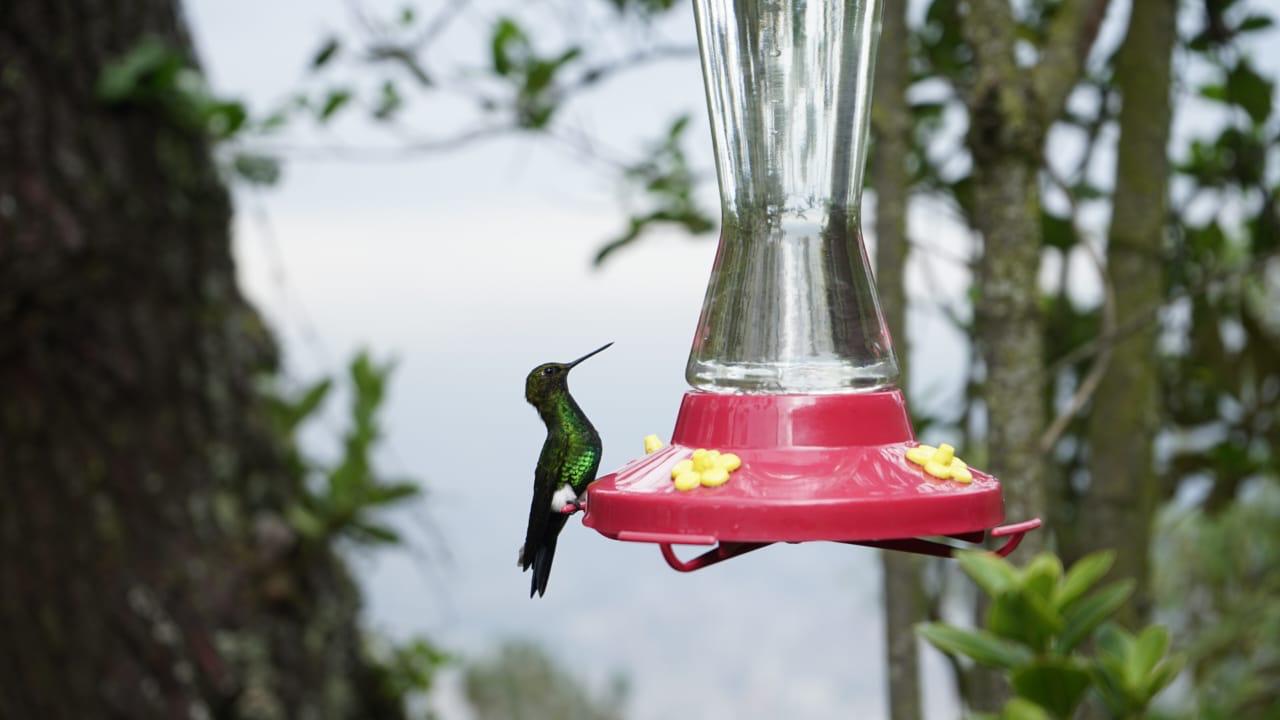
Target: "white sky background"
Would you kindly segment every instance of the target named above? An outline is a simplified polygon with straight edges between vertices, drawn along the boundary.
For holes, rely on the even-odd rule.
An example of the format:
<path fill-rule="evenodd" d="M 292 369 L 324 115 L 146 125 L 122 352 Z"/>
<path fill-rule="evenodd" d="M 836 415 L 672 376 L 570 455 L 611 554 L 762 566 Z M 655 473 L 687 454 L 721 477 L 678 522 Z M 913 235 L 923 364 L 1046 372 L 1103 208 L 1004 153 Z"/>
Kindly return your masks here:
<path fill-rule="evenodd" d="M 359 346 L 399 358 L 385 419 L 388 470 L 423 478 L 429 494 L 423 507 L 399 519 L 427 559 L 396 550 L 354 556 L 372 626 L 399 638 L 419 632 L 465 655 L 483 654 L 505 637 L 537 639 L 574 672 L 602 687 L 615 672 L 630 678 L 632 718 L 871 718 L 884 716 L 879 562 L 871 550 L 809 544 L 771 548 L 708 570 L 684 576 L 668 569 L 653 546 L 611 542 L 572 521 L 559 547 L 548 596 L 528 600 L 529 576 L 515 568 L 543 428 L 523 399 L 523 376 L 538 362 L 570 359 L 611 340 L 616 346 L 575 370 L 572 388 L 605 439 L 604 472 L 639 454 L 643 434 L 669 434 L 684 386 L 683 369 L 714 251 L 711 237 L 694 242 L 672 233 L 648 239 L 594 273 L 587 265 L 596 247 L 622 227 L 613 186 L 546 143 L 504 140 L 458 152 L 387 163 L 291 162 L 281 186 L 261 195 L 238 192 L 237 250 L 243 284 L 281 335 L 292 374 L 301 379 L 335 373 Z M 196 39 L 215 89 L 266 109 L 297 87 L 322 36 L 350 25 L 347 5 L 339 0 L 186 0 Z M 675 111 L 695 114 L 688 144 L 695 167 L 713 167 L 697 61 L 688 59 L 625 75 L 571 108 L 573 117 L 620 149 L 652 136 Z M 911 397 L 922 408 L 946 407 L 959 393 L 969 349 L 934 313 L 916 310 L 908 328 L 915 348 Z M 950 256 L 967 252 L 963 231 L 942 214 L 913 210 L 913 233 Z M 918 253 L 908 278 L 913 296 L 958 301 L 969 282 L 964 269 L 939 259 L 934 275 L 955 274 L 948 288 L 929 289 Z M 480 37 L 499 4 L 477 0 L 461 21 L 458 51 L 483 63 Z M 947 674 L 931 650 L 926 693 L 930 718 L 956 715 Z M 331 134 L 300 133 L 299 142 L 362 142 L 370 136 L 357 125 L 340 123 Z M 672 42 L 693 44 L 691 14 L 683 10 L 661 28 Z M 448 127 L 463 119 L 455 109 L 417 106 L 409 114 Z M 1097 297 L 1086 261 L 1081 260 L 1079 296 Z M 335 445 L 333 423 L 312 437 L 319 448 Z M 442 702 L 448 717 L 459 717 L 459 703 L 446 686 Z M 443 536 L 448 555 L 421 525 L 428 515 Z"/>

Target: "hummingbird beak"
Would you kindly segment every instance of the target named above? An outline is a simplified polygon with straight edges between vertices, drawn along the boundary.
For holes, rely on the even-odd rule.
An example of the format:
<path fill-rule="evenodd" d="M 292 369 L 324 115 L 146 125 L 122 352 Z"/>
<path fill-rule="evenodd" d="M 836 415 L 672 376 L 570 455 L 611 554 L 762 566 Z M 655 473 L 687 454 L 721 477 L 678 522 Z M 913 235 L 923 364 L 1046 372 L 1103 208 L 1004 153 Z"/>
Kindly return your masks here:
<path fill-rule="evenodd" d="M 601 352 L 610 347 L 613 343 L 611 342 L 569 363 L 567 367 L 572 368 L 587 359 Z"/>

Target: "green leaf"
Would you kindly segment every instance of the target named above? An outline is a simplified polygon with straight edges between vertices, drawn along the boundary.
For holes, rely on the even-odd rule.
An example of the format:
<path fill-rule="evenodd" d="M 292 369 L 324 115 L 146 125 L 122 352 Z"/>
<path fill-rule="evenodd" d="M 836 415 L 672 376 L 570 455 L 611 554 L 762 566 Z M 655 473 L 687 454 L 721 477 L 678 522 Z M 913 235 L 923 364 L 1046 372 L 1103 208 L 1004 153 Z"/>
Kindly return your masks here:
<path fill-rule="evenodd" d="M 1020 588 L 1014 588 L 996 595 L 986 613 L 986 628 L 999 636 L 1020 642 L 1038 651 L 1047 649 L 1050 638 L 1062 629 L 1063 621 L 1052 610 L 1044 599 L 1033 593 Z"/>
<path fill-rule="evenodd" d="M 287 430 L 292 430 L 314 414 L 327 397 L 332 388 L 332 381 L 326 378 L 316 382 L 304 390 L 299 399 L 290 405 L 285 424 Z"/>
<path fill-rule="evenodd" d="M 1250 15 L 1243 19 L 1237 28 L 1237 33 L 1244 33 L 1257 31 L 1271 28 L 1274 24 L 1273 18 L 1263 15 Z"/>
<path fill-rule="evenodd" d="M 280 159 L 273 156 L 255 153 L 237 152 L 232 159 L 232 167 L 237 177 L 249 184 L 265 187 L 273 186 L 279 183 L 283 173 Z"/>
<path fill-rule="evenodd" d="M 349 103 L 353 96 L 349 90 L 342 88 L 330 89 L 318 114 L 318 119 L 323 123 L 328 121 L 339 111 Z"/>
<path fill-rule="evenodd" d="M 329 36 L 313 56 L 310 66 L 313 71 L 322 68 L 332 60 L 338 53 L 341 47 L 340 40 L 335 36 Z"/>
<path fill-rule="evenodd" d="M 1219 83 L 1204 84 L 1198 88 L 1198 93 L 1202 98 L 1224 103 L 1228 101 L 1228 95 L 1226 86 Z"/>
<path fill-rule="evenodd" d="M 1092 679 L 1088 671 L 1074 661 L 1067 659 L 1046 659 L 1039 660 L 1028 666 L 1015 669 L 1010 676 L 1011 685 L 1017 695 L 1032 701 L 1056 717 L 1067 718 L 1072 716 L 1090 687 Z"/>
<path fill-rule="evenodd" d="M 1271 82 L 1255 71 L 1245 60 L 1241 60 L 1228 73 L 1226 84 L 1228 94 L 1232 102 L 1243 108 L 1256 125 L 1263 125 L 1271 114 L 1273 95 L 1273 86 Z"/>
<path fill-rule="evenodd" d="M 1013 698 L 1006 703 L 1000 715 L 1000 720 L 1053 720 L 1045 709 L 1026 699 L 1020 698 Z"/>
<path fill-rule="evenodd" d="M 382 505 L 391 504 L 421 494 L 421 489 L 418 485 L 408 482 L 385 485 L 378 485 L 370 489 L 366 505 Z"/>
<path fill-rule="evenodd" d="M 1147 677 L 1156 667 L 1167 651 L 1170 639 L 1167 629 L 1158 625 L 1152 625 L 1141 632 L 1134 643 L 1130 656 L 1126 665 L 1126 671 L 1131 682 L 1136 686 L 1144 685 Z"/>
<path fill-rule="evenodd" d="M 1084 595 L 1108 572 L 1114 563 L 1115 555 L 1114 551 L 1107 550 L 1094 553 L 1078 560 L 1067 573 L 1062 583 L 1054 594 L 1052 604 L 1056 611 L 1062 612 Z"/>
<path fill-rule="evenodd" d="M 270 156 L 251 153 L 236 153 L 232 160 L 232 168 L 238 177 L 252 185 L 269 186 L 276 184 L 281 176 L 281 167 L 278 159 Z"/>
<path fill-rule="evenodd" d="M 375 119 L 382 121 L 390 119 L 403 105 L 403 99 L 394 83 L 388 79 L 382 86 L 377 105 L 373 113 Z"/>
<path fill-rule="evenodd" d="M 1143 691 L 1148 701 L 1155 698 L 1162 690 L 1175 680 L 1185 665 L 1186 657 L 1180 654 L 1171 656 L 1157 666 L 1153 672 L 1148 675 Z"/>
<path fill-rule="evenodd" d="M 1018 573 L 1011 563 L 992 552 L 984 551 L 963 551 L 957 553 L 956 557 L 962 569 L 990 596 L 994 597 L 1005 591 L 1018 585 L 1019 581 Z"/>
<path fill-rule="evenodd" d="M 1125 686 L 1123 680 L 1123 669 L 1116 660 L 1112 659 L 1104 662 L 1099 662 L 1094 665 L 1092 674 L 1094 687 L 1113 717 L 1128 717 L 1133 711 L 1134 705 L 1129 691 Z"/>
<path fill-rule="evenodd" d="M 226 139 L 232 137 L 243 128 L 248 118 L 248 111 L 242 102 L 230 100 L 215 100 L 204 105 L 205 124 L 211 135 L 216 139 Z"/>
<path fill-rule="evenodd" d="M 1127 659 L 1132 653 L 1134 640 L 1133 636 L 1114 624 L 1105 622 L 1099 629 L 1095 638 L 1099 656 L 1104 659 L 1116 659 L 1122 668 Z"/>
<path fill-rule="evenodd" d="M 669 143 L 677 143 L 681 136 L 687 128 L 691 120 L 691 116 L 687 114 L 682 114 L 675 119 L 671 124 L 668 130 L 667 139 Z"/>
<path fill-rule="evenodd" d="M 96 91 L 99 98 L 108 102 L 116 103 L 136 99 L 142 94 L 149 92 L 172 92 L 176 90 L 176 79 L 185 62 L 183 56 L 164 42 L 154 37 L 149 37 L 142 40 L 123 56 L 105 66 L 99 76 Z"/>
<path fill-rule="evenodd" d="M 516 61 L 513 56 L 518 47 L 521 54 L 528 54 L 528 41 L 524 32 L 515 21 L 504 16 L 496 22 L 491 37 L 491 52 L 492 68 L 497 75 L 506 77 L 511 74 L 516 65 Z"/>
<path fill-rule="evenodd" d="M 1028 663 L 1035 655 L 1023 645 L 1004 639 L 984 630 L 972 630 L 957 628 L 941 623 L 929 623 L 917 625 L 917 633 L 940 650 L 949 654 L 969 657 L 980 664 L 1009 669 Z"/>
<path fill-rule="evenodd" d="M 1045 552 L 1035 557 L 1025 568 L 1022 572 L 1021 586 L 1046 602 L 1050 601 L 1063 575 L 1064 570 L 1061 561 L 1055 555 Z"/>
<path fill-rule="evenodd" d="M 291 505 L 286 512 L 286 517 L 292 527 L 302 536 L 311 540 L 317 540 L 324 537 L 326 530 L 325 522 L 317 515 L 299 505 Z"/>
<path fill-rule="evenodd" d="M 1065 218 L 1054 215 L 1046 211 L 1041 211 L 1041 220 L 1042 241 L 1045 245 L 1064 251 L 1068 251 L 1078 243 L 1077 233 L 1072 218 Z"/>
<path fill-rule="evenodd" d="M 1068 653 L 1087 637 L 1092 631 L 1118 611 L 1132 594 L 1135 584 L 1132 579 L 1126 579 L 1112 584 L 1074 604 L 1064 615 L 1064 628 L 1057 640 L 1057 652 Z"/>
<path fill-rule="evenodd" d="M 399 534 L 386 526 L 363 522 L 353 522 L 350 529 L 354 540 L 376 544 L 399 544 L 401 540 Z"/>

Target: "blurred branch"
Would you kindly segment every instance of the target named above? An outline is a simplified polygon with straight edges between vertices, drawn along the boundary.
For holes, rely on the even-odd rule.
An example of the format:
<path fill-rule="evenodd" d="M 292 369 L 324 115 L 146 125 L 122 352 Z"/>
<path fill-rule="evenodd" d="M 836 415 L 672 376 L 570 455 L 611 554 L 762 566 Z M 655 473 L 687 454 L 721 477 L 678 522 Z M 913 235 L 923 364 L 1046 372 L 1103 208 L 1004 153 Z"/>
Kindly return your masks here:
<path fill-rule="evenodd" d="M 1207 274 L 1200 282 L 1173 293 L 1163 302 L 1147 307 L 1136 313 L 1128 322 L 1120 323 L 1109 333 L 1105 332 L 1086 342 L 1081 344 L 1046 367 L 1040 375 L 1047 382 L 1066 367 L 1100 353 L 1108 346 L 1116 344 L 1144 328 L 1146 324 L 1156 319 L 1158 315 L 1171 301 L 1194 297 L 1209 291 L 1216 283 L 1244 275 L 1257 268 L 1265 266 L 1269 261 L 1280 257 L 1280 251 L 1257 256 L 1251 265 L 1226 268 L 1216 273 Z"/>
<path fill-rule="evenodd" d="M 1104 291 L 1102 307 L 1102 336 L 1114 333 L 1117 322 L 1116 293 L 1104 260 L 1095 248 L 1086 240 L 1078 225 L 1080 211 L 1078 198 L 1070 184 L 1055 171 L 1051 164 L 1046 162 L 1044 166 L 1045 175 L 1057 186 L 1067 200 L 1076 238 L 1080 238 L 1078 244 L 1093 262 Z M 1112 354 L 1112 346 L 1108 345 L 1100 349 L 1086 376 L 1082 379 L 1066 406 L 1047 427 L 1040 440 L 1041 451 L 1047 453 L 1055 446 L 1072 421 L 1084 407 L 1100 385 L 1108 367 Z M 1095 145 L 1090 141 L 1080 167 L 1086 168 Z M 1070 257 L 1063 253 L 1063 264 L 1065 269 Z M 1100 109 L 1099 116 L 1105 115 L 1105 109 Z M 1060 290 L 1066 292 L 1065 284 Z"/>
<path fill-rule="evenodd" d="M 623 72 L 642 68 L 647 64 L 674 59 L 696 58 L 698 53 L 696 46 L 674 45 L 659 45 L 634 51 L 618 59 L 604 62 L 584 69 L 577 80 L 565 88 L 570 91 L 595 85 Z"/>
<path fill-rule="evenodd" d="M 368 146 L 317 145 L 266 144 L 249 146 L 252 151 L 265 154 L 285 156 L 298 160 L 392 162 L 410 160 L 421 154 L 443 154 L 458 151 L 476 143 L 518 132 L 522 129 L 514 125 L 496 125 L 473 128 L 448 137 L 410 139 L 400 145 L 376 147 Z"/>
<path fill-rule="evenodd" d="M 935 271 L 933 263 L 934 259 L 943 254 L 936 252 L 931 248 L 913 240 L 907 240 L 911 247 L 922 251 L 917 254 L 922 273 L 925 277 L 925 284 L 928 289 L 930 301 L 943 316 L 959 332 L 968 336 L 971 329 L 971 323 L 960 316 L 955 307 L 938 293 L 937 289 L 946 285 Z M 942 256 L 948 260 L 962 264 L 966 267 L 972 269 L 974 264 L 957 256 Z"/>
<path fill-rule="evenodd" d="M 1059 117 L 1072 90 L 1078 83 L 1111 0 L 1067 0 L 1061 4 L 1048 29 L 1048 36 L 1039 61 L 1031 71 L 1030 79 L 1041 121 L 1040 126 L 1046 128 Z"/>
<path fill-rule="evenodd" d="M 452 0 L 435 15 L 420 35 L 413 41 L 412 46 L 416 49 L 424 49 L 443 33 L 454 19 L 469 5 L 470 0 Z"/>
<path fill-rule="evenodd" d="M 1006 92 L 1014 92 L 1016 86 L 1005 81 L 1016 76 L 1017 71 L 1014 53 L 1014 41 L 1017 36 L 1015 19 L 1008 0 L 969 0 L 967 7 L 968 12 L 963 15 L 965 36 L 972 48 L 975 58 L 976 78 L 971 92 L 970 103 L 976 102 L 992 90 L 1005 86 Z"/>
<path fill-rule="evenodd" d="M 1065 407 L 1050 424 L 1040 438 L 1040 449 L 1046 453 L 1051 451 L 1068 427 L 1097 390 L 1108 368 L 1114 343 L 1107 343 L 1100 348 L 1087 374 L 1082 380 Z M 1095 248 L 1085 240 L 1078 243 L 1094 263 L 1104 290 L 1102 309 L 1102 335 L 1114 335 L 1117 325 L 1115 291 L 1104 261 Z"/>

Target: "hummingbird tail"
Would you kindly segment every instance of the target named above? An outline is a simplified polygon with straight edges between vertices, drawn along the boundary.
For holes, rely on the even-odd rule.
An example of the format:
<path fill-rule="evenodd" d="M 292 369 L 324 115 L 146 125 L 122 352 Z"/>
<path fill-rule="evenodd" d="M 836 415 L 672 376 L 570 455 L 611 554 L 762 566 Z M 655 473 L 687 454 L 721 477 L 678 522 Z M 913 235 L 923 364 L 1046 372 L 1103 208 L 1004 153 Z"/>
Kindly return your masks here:
<path fill-rule="evenodd" d="M 530 595 L 531 599 L 535 594 L 540 597 L 544 595 L 547 586 L 558 539 L 557 535 L 552 535 L 547 542 L 537 547 L 533 560 L 533 571 Z"/>

